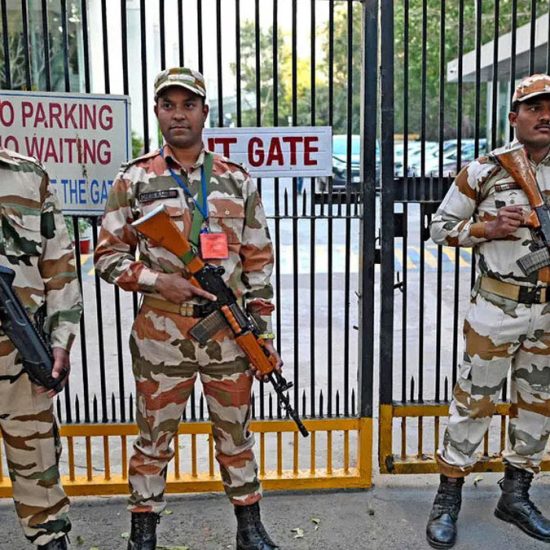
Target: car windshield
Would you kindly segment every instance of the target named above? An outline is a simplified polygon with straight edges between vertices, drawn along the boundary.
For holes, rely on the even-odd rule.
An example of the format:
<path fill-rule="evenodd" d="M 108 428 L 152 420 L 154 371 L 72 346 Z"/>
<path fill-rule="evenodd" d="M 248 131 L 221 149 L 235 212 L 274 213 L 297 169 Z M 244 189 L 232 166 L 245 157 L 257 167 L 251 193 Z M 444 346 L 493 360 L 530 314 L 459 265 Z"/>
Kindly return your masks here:
<path fill-rule="evenodd" d="M 345 158 L 347 155 L 347 135 L 333 135 L 333 155 L 336 156 Z M 360 135 L 352 135 L 352 156 L 355 157 L 360 155 Z"/>

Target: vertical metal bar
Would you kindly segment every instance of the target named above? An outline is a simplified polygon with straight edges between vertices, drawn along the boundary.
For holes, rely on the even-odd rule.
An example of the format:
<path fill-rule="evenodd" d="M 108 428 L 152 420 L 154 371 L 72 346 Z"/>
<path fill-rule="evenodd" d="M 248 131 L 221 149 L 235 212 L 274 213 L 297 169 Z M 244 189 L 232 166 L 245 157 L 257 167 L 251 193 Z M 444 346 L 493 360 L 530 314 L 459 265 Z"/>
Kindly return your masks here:
<path fill-rule="evenodd" d="M 428 13 L 427 0 L 422 0 L 422 30 L 421 53 L 421 138 L 422 142 L 421 147 L 421 184 L 424 189 L 426 182 L 425 164 L 426 158 L 426 137 L 427 93 L 427 71 Z M 419 298 L 418 321 L 419 332 L 418 339 L 418 399 L 422 402 L 423 392 L 424 348 L 424 321 L 425 289 L 425 244 L 421 236 L 420 245 L 419 288 Z M 422 228 L 424 221 L 421 214 L 420 223 Z"/>
<path fill-rule="evenodd" d="M 166 67 L 166 46 L 165 42 L 166 38 L 165 25 L 165 0 L 160 0 L 159 5 L 159 32 L 160 44 L 161 70 L 164 70 Z M 181 26 L 181 20 L 178 21 L 178 28 L 182 27 Z"/>
<path fill-rule="evenodd" d="M 1 0 L 2 31 L 3 37 L 3 50 L 4 56 L 3 60 L 4 68 L 5 80 L 2 84 L 8 89 L 12 89 L 11 72 L 10 54 L 9 39 L 9 34 L 7 13 L 6 0 Z"/>
<path fill-rule="evenodd" d="M 533 74 L 535 71 L 535 49 L 536 27 L 536 20 L 537 4 L 537 0 L 531 0 L 531 6 L 530 29 L 530 35 L 529 58 L 529 74 Z"/>
<path fill-rule="evenodd" d="M 458 66 L 457 71 L 458 75 L 457 108 L 457 117 L 456 121 L 457 127 L 457 134 L 458 154 L 456 170 L 460 170 L 461 156 L 462 130 L 462 114 L 463 102 L 462 98 L 463 90 L 463 60 L 464 38 L 464 0 L 459 0 L 458 29 Z M 455 255 L 454 286 L 454 296 L 452 350 L 452 381 L 456 380 L 458 364 L 458 336 L 459 332 L 458 328 L 459 322 L 459 302 L 460 296 L 459 292 L 460 286 L 460 250 L 456 248 Z"/>
<path fill-rule="evenodd" d="M 42 0 L 41 8 L 42 20 L 43 47 L 44 59 L 44 69 L 46 89 L 47 91 L 51 91 L 51 77 L 50 54 L 50 43 L 48 19 L 48 4 L 47 0 Z"/>
<path fill-rule="evenodd" d="M 238 127 L 242 126 L 242 106 L 241 63 L 240 25 L 240 0 L 235 0 L 235 29 L 236 43 L 235 47 L 236 55 L 236 116 L 236 122 Z M 274 48 L 274 57 L 277 53 L 277 44 L 276 40 L 277 34 L 276 30 L 277 12 L 277 0 L 274 0 Z M 276 64 L 274 58 L 274 79 L 276 74 L 275 68 Z M 274 94 L 274 101 L 276 101 L 277 94 Z"/>
<path fill-rule="evenodd" d="M 446 43 L 445 22 L 446 17 L 445 6 L 445 0 L 440 0 L 440 41 L 439 46 L 440 50 L 439 69 L 439 167 L 438 174 L 440 182 L 443 175 L 443 153 L 445 116 L 445 47 Z M 442 273 L 443 269 L 442 260 L 442 248 L 439 244 L 437 248 L 437 266 L 436 289 L 436 338 L 435 345 L 436 349 L 435 364 L 435 399 L 439 401 L 440 395 L 441 351 L 442 325 Z"/>
<path fill-rule="evenodd" d="M 127 22 L 127 17 L 126 0 L 121 0 L 121 47 L 122 60 L 123 76 L 123 91 L 126 96 L 129 92 L 129 74 L 128 51 L 128 42 L 127 37 L 128 33 Z"/>
<path fill-rule="evenodd" d="M 28 0 L 21 0 L 22 33 L 24 48 L 25 74 L 26 90 L 32 90 L 31 70 L 31 66 L 30 53 L 31 49 L 29 37 L 29 31 Z"/>
<path fill-rule="evenodd" d="M 178 39 L 179 61 L 179 66 L 185 66 L 184 51 L 184 46 L 183 23 L 183 0 L 178 0 Z"/>
<path fill-rule="evenodd" d="M 407 263 L 408 241 L 408 206 L 405 202 L 403 205 L 404 227 L 404 232 L 402 240 L 403 261 L 402 263 L 403 281 L 403 286 L 401 324 L 402 335 L 401 342 L 402 356 L 401 369 L 401 401 L 406 401 L 407 390 L 408 328 L 407 318 L 408 316 L 408 270 Z M 409 49 L 409 0 L 404 0 L 403 13 L 404 20 L 403 41 L 403 149 L 403 173 L 405 189 L 405 196 L 408 197 L 408 155 L 409 139 L 408 135 L 409 121 Z"/>
<path fill-rule="evenodd" d="M 108 29 L 107 24 L 107 15 L 106 0 L 101 0 L 101 9 L 102 31 L 103 64 L 104 72 L 104 83 L 105 93 L 108 94 L 110 93 L 110 80 L 109 57 Z"/>
<path fill-rule="evenodd" d="M 499 86 L 498 73 L 498 55 L 499 51 L 498 47 L 499 39 L 499 28 L 500 6 L 499 0 L 494 0 L 494 18 L 493 49 L 493 64 L 492 87 L 491 123 L 491 150 L 498 146 L 497 140 L 499 127 L 498 112 L 498 90 Z"/>
<path fill-rule="evenodd" d="M 350 371 L 349 367 L 350 359 L 350 296 L 351 290 L 350 285 L 351 271 L 350 267 L 351 253 L 351 183 L 352 179 L 351 172 L 353 102 L 353 0 L 348 0 L 347 5 L 347 98 L 346 106 L 347 118 L 347 157 L 346 161 L 347 167 L 346 204 L 345 229 L 344 306 L 344 352 L 343 356 L 344 366 L 344 415 L 349 416 L 350 378 Z"/>
<path fill-rule="evenodd" d="M 94 270 L 94 275 L 96 303 L 96 311 L 98 336 L 99 369 L 102 412 L 102 423 L 108 423 L 107 408 L 107 395 L 106 380 L 105 357 L 105 350 L 102 320 L 103 319 L 102 310 L 101 285 L 99 275 Z M 94 218 L 92 224 L 92 233 L 94 249 L 96 248 L 98 242 L 97 235 L 97 218 Z"/>
<path fill-rule="evenodd" d="M 223 99 L 223 80 L 222 76 L 223 72 L 222 59 L 222 24 L 221 20 L 222 16 L 221 11 L 221 0 L 216 0 L 216 33 L 217 55 L 217 78 L 218 100 L 218 127 L 224 127 L 224 117 L 223 110 L 224 112 Z"/>
<path fill-rule="evenodd" d="M 84 78 L 85 92 L 89 93 L 91 89 L 89 47 L 88 23 L 87 0 L 81 0 L 81 15 L 82 21 L 83 51 L 84 73 Z M 99 318 L 97 323 L 99 323 L 101 318 Z"/>
<path fill-rule="evenodd" d="M 511 45 L 510 68 L 510 105 L 515 88 L 516 68 L 517 31 L 517 0 L 512 0 L 511 25 Z M 514 137 L 514 128 L 509 124 L 509 140 L 512 141 Z M 550 9 L 549 11 L 549 17 L 550 15 Z M 548 40 L 550 46 L 550 39 L 549 41 Z"/>
<path fill-rule="evenodd" d="M 276 282 L 275 293 L 276 304 L 281 304 L 281 248 L 280 243 L 281 239 L 280 218 L 280 195 L 279 178 L 274 178 L 274 214 L 275 236 L 274 242 L 275 254 L 275 278 Z M 278 127 L 279 119 L 279 110 L 278 93 L 279 79 L 278 24 L 278 0 L 273 0 L 273 22 L 272 26 L 273 30 L 272 45 L 273 69 L 273 125 Z M 278 306 L 275 311 L 276 321 L 277 348 L 279 353 L 283 353 L 281 341 L 282 341 L 282 308 Z"/>
<path fill-rule="evenodd" d="M 329 200 L 327 222 L 327 231 L 328 235 L 327 242 L 327 310 L 329 314 L 327 325 L 327 414 L 331 416 L 333 408 L 333 322 L 332 314 L 333 310 L 333 239 L 332 178 L 330 177 L 327 191 Z M 332 128 L 334 119 L 334 23 L 335 19 L 334 14 L 334 0 L 330 0 L 329 5 L 329 26 L 328 49 L 328 92 L 329 124 Z"/>
<path fill-rule="evenodd" d="M 482 36 L 482 0 L 476 0 L 476 34 L 475 38 L 476 42 L 475 49 L 475 97 L 474 120 L 474 156 L 476 159 L 479 155 L 480 115 L 481 103 L 481 58 Z M 470 284 L 473 288 L 476 276 L 475 261 L 475 256 L 472 254 L 471 269 L 471 277 Z M 453 378 L 453 386 L 457 380 Z"/>
<path fill-rule="evenodd" d="M 310 233 L 310 332 L 309 336 L 310 342 L 310 413 L 313 418 L 315 415 L 315 379 L 316 381 L 315 363 L 316 357 L 315 348 L 316 340 L 315 336 L 316 298 L 315 285 L 316 273 L 315 267 L 316 259 L 316 228 L 315 205 L 313 183 L 311 189 Z M 316 121 L 316 105 L 315 101 L 316 91 L 315 83 L 316 67 L 316 58 L 315 54 L 316 44 L 316 17 L 315 4 L 316 0 L 311 0 L 310 7 L 311 16 L 310 35 L 310 81 L 311 115 L 310 124 L 315 127 Z"/>
<path fill-rule="evenodd" d="M 362 142 L 361 160 L 362 201 L 361 218 L 359 287 L 360 291 L 359 312 L 359 365 L 358 374 L 359 396 L 359 417 L 372 417 L 373 385 L 375 298 L 374 293 L 375 269 L 376 199 L 376 165 L 377 97 L 377 77 L 378 57 L 377 53 L 378 33 L 378 0 L 366 0 L 362 10 L 362 61 L 361 82 L 362 109 L 361 126 Z"/>
<path fill-rule="evenodd" d="M 145 0 L 140 0 L 140 22 L 141 44 L 141 52 L 142 96 L 142 104 L 144 125 L 143 134 L 145 152 L 149 152 L 149 133 L 148 112 L 149 104 L 148 106 L 147 75 L 147 45 L 146 38 L 147 34 L 146 27 L 145 4 Z"/>
<path fill-rule="evenodd" d="M 297 409 L 299 402 L 299 389 L 300 385 L 299 374 L 299 303 L 298 270 L 299 268 L 298 257 L 299 242 L 296 181 L 293 177 L 292 188 L 292 219 L 293 251 L 292 255 L 293 275 L 293 324 L 294 332 L 293 336 L 294 368 L 294 408 Z M 297 0 L 292 0 L 291 45 L 291 83 L 292 125 L 297 126 L 298 103 L 297 94 L 298 94 L 297 85 Z"/>
<path fill-rule="evenodd" d="M 380 349 L 379 353 L 380 377 L 380 404 L 391 404 L 393 392 L 393 356 L 394 290 L 393 286 L 394 268 L 394 228 L 393 217 L 394 199 L 393 150 L 394 116 L 394 23 L 393 1 L 385 1 L 381 10 L 380 33 L 385 38 L 381 42 L 380 74 L 381 90 L 381 195 L 382 202 L 381 209 L 381 286 L 380 301 L 385 306 L 381 308 L 380 317 Z"/>
<path fill-rule="evenodd" d="M 202 0 L 197 0 L 197 21 L 198 51 L 198 60 L 199 72 L 203 73 L 203 27 L 202 20 L 203 22 L 202 9 Z"/>
<path fill-rule="evenodd" d="M 61 18 L 62 36 L 63 58 L 64 76 L 65 88 L 65 92 L 71 92 L 69 57 L 68 25 L 67 0 L 61 0 Z"/>

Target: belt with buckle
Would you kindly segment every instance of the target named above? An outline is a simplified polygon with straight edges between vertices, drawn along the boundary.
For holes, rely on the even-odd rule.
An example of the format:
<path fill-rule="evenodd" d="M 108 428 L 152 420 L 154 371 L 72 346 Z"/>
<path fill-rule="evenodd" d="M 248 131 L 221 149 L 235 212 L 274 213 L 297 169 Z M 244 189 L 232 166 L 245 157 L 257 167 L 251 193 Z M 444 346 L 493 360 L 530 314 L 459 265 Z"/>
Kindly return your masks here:
<path fill-rule="evenodd" d="M 529 287 L 501 281 L 487 276 L 482 276 L 480 282 L 480 289 L 484 290 L 493 294 L 524 304 L 540 304 L 550 301 L 550 287 L 546 286 L 535 286 Z"/>
<path fill-rule="evenodd" d="M 166 312 L 175 313 L 185 317 L 193 317 L 197 318 L 204 317 L 206 313 L 203 306 L 196 304 L 182 303 L 184 304 L 176 304 L 163 299 L 157 298 L 150 296 L 144 296 L 143 305 Z"/>

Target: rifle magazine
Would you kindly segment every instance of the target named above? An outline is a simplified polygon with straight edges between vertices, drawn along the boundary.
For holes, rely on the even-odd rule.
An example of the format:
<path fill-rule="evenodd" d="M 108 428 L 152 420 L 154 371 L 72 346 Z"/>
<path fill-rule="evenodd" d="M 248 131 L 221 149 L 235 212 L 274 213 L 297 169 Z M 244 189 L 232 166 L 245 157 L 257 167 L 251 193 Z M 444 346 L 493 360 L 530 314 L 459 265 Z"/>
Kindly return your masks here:
<path fill-rule="evenodd" d="M 189 335 L 199 342 L 203 346 L 207 344 L 210 339 L 220 330 L 225 327 L 227 327 L 227 323 L 224 316 L 220 311 L 216 310 L 200 321 L 195 324 L 189 331 Z"/>
<path fill-rule="evenodd" d="M 525 255 L 517 260 L 517 264 L 525 275 L 529 275 L 538 270 L 549 265 L 550 265 L 550 252 L 548 248 L 544 247 Z"/>

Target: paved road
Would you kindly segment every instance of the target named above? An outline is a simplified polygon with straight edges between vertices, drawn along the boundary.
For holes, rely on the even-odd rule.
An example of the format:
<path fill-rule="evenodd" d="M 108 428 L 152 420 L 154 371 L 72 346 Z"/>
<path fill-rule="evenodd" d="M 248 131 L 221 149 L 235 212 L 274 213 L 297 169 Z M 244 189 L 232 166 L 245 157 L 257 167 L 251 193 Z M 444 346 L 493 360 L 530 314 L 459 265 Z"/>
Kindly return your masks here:
<path fill-rule="evenodd" d="M 374 490 L 369 491 L 297 493 L 269 493 L 262 502 L 263 517 L 270 533 L 283 550 L 417 550 L 430 549 L 424 538 L 425 523 L 432 502 L 437 482 L 436 475 L 407 477 L 378 476 Z M 170 514 L 163 517 L 159 529 L 158 548 L 187 548 L 191 550 L 228 550 L 234 548 L 235 522 L 230 504 L 223 495 L 176 495 L 168 497 Z M 465 486 L 463 506 L 459 521 L 459 536 L 456 550 L 533 550 L 548 548 L 546 544 L 531 539 L 512 526 L 493 517 L 493 509 L 499 495 L 497 474 L 486 474 L 475 488 L 472 475 Z M 91 498 L 74 498 L 71 516 L 73 521 L 72 548 L 108 550 L 122 550 L 127 543 L 121 535 L 129 531 L 125 500 L 119 497 Z M 22 539 L 11 503 L 4 501 L 0 503 L 0 522 L 2 526 L 0 550 L 31 549 Z M 532 489 L 533 498 L 550 514 L 547 496 L 550 485 L 545 477 Z M 296 538 L 298 528 L 304 536 Z"/>

